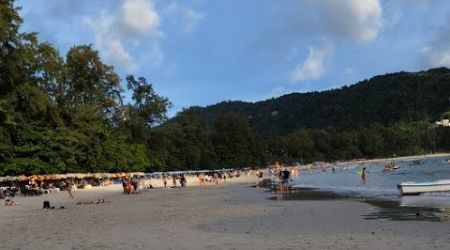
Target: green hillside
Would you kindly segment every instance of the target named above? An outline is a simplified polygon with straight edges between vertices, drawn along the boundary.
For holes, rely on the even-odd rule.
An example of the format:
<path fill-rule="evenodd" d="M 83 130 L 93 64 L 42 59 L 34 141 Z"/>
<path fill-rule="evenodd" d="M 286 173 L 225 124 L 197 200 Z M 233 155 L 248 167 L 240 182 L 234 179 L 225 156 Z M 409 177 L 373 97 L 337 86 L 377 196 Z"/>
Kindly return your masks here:
<path fill-rule="evenodd" d="M 372 124 L 381 124 L 387 126 L 400 122 L 433 121 L 439 118 L 445 111 L 450 110 L 450 70 L 446 68 L 439 68 L 413 73 L 403 72 L 376 76 L 370 79 L 359 82 L 353 85 L 327 91 L 306 93 L 294 93 L 268 100 L 252 103 L 236 101 L 223 102 L 204 108 L 196 108 L 205 119 L 212 121 L 221 114 L 228 113 L 237 113 L 246 118 L 251 126 L 264 136 L 285 135 L 302 128 L 316 129 L 327 128 L 333 128 L 341 130 L 350 130 L 359 128 Z"/>

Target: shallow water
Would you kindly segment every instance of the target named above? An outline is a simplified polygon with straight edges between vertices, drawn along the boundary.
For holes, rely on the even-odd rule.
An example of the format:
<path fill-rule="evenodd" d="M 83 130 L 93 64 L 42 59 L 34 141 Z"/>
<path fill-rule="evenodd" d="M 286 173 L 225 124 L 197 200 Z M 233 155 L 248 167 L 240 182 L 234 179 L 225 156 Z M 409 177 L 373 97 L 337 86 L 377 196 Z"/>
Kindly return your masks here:
<path fill-rule="evenodd" d="M 397 188 L 397 184 L 410 181 L 417 182 L 423 182 L 450 179 L 450 164 L 445 164 L 446 157 L 439 157 L 435 158 L 423 159 L 423 165 L 414 165 L 411 160 L 407 161 L 395 161 L 393 162 L 401 168 L 394 171 L 384 172 L 384 162 L 361 165 L 350 165 L 342 167 L 335 167 L 335 173 L 330 169 L 324 172 L 317 170 L 302 171 L 300 175 L 294 178 L 293 185 L 300 187 L 316 188 L 326 190 L 357 196 L 397 200 L 400 194 Z M 405 203 L 414 203 L 416 199 L 419 204 L 431 204 L 439 207 L 443 206 L 450 207 L 450 192 L 442 192 L 440 193 L 421 194 L 420 199 L 405 198 Z M 367 169 L 367 174 L 366 181 L 363 182 L 358 172 L 364 165 Z"/>
<path fill-rule="evenodd" d="M 423 159 L 423 165 L 414 165 L 411 160 L 393 161 L 400 169 L 390 172 L 384 172 L 384 162 L 361 165 L 356 164 L 340 167 L 336 167 L 334 172 L 330 169 L 324 172 L 317 170 L 302 171 L 300 175 L 293 178 L 293 184 L 296 188 L 287 193 L 272 191 L 275 195 L 270 199 L 285 200 L 328 200 L 341 199 L 361 201 L 373 205 L 374 209 L 362 215 L 366 219 L 416 220 L 450 222 L 450 192 L 428 193 L 415 196 L 401 196 L 397 188 L 397 184 L 408 181 L 423 182 L 450 179 L 450 164 L 446 164 L 447 157 L 438 157 L 434 158 Z M 366 182 L 362 181 L 358 172 L 364 165 L 367 169 Z"/>

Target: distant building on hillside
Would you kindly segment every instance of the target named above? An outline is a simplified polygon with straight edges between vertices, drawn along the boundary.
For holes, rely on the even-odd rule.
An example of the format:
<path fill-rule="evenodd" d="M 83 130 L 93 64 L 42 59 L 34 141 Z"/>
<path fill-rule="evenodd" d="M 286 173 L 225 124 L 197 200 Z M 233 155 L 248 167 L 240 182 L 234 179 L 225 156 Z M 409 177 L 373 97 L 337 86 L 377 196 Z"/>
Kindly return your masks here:
<path fill-rule="evenodd" d="M 448 119 L 443 119 L 440 121 L 436 122 L 436 125 L 441 126 L 450 127 L 450 120 Z"/>

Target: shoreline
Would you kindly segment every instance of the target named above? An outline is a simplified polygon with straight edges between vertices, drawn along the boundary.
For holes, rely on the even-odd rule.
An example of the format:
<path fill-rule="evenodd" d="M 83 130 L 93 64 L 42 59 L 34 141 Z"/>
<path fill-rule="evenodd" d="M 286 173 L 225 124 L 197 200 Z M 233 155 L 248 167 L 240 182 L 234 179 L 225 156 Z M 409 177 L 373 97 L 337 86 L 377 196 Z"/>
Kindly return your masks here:
<path fill-rule="evenodd" d="M 446 157 L 450 157 L 450 153 L 436 153 L 434 154 L 413 155 L 408 156 L 390 157 L 381 158 L 369 159 L 366 160 L 362 159 L 358 159 L 345 161 L 333 162 L 338 166 L 339 166 L 347 164 L 351 164 L 370 163 L 376 163 L 385 161 L 406 160 L 411 160 L 426 159 L 431 158 Z"/>

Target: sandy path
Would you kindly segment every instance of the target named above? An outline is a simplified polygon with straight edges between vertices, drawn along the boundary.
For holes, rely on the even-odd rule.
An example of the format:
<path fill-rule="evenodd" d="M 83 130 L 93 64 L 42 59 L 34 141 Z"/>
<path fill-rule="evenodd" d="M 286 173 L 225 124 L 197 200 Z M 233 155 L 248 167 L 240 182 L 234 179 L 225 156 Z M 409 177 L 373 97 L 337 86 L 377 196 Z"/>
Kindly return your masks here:
<path fill-rule="evenodd" d="M 431 222 L 401 222 L 381 220 L 364 220 L 360 215 L 373 208 L 369 205 L 356 202 L 344 201 L 275 201 L 266 199 L 271 195 L 262 189 L 248 188 L 246 184 L 234 184 L 217 186 L 170 189 L 155 189 L 139 195 L 122 195 L 119 190 L 112 189 L 108 192 L 75 192 L 76 199 L 88 199 L 105 198 L 112 203 L 93 205 L 75 205 L 74 201 L 67 203 L 67 192 L 46 197 L 56 200 L 67 207 L 66 209 L 43 211 L 33 206 L 40 204 L 38 198 L 22 199 L 23 205 L 13 208 L 0 207 L 0 249 L 450 249 L 450 224 Z"/>

